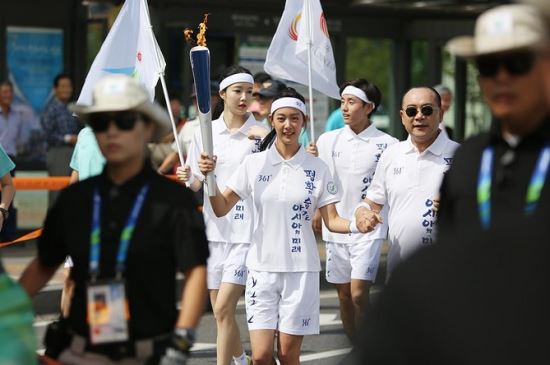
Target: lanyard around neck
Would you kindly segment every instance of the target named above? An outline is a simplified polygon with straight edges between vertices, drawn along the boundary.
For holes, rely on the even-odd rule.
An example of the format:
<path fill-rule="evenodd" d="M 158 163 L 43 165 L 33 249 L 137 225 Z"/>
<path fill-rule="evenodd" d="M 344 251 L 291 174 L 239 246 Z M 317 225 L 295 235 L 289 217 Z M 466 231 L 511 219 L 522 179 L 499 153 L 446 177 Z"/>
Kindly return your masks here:
<path fill-rule="evenodd" d="M 135 228 L 137 220 L 150 185 L 146 184 L 140 190 L 135 200 L 126 224 L 121 232 L 120 242 L 116 259 L 116 268 L 117 278 L 121 277 L 124 270 L 129 244 Z M 92 229 L 90 239 L 90 259 L 89 268 L 92 281 L 95 281 L 99 273 L 99 266 L 101 242 L 101 212 L 102 200 L 97 188 L 94 192 L 93 203 Z"/>
<path fill-rule="evenodd" d="M 477 194 L 477 198 L 479 214 L 482 227 L 486 230 L 490 228 L 491 220 L 491 196 L 492 174 L 494 158 L 494 147 L 486 147 L 483 152 L 478 179 Z M 524 214 L 529 215 L 533 214 L 537 207 L 543 187 L 544 187 L 550 163 L 550 145 L 546 144 L 542 149 L 537 160 L 527 191 L 525 198 Z"/>

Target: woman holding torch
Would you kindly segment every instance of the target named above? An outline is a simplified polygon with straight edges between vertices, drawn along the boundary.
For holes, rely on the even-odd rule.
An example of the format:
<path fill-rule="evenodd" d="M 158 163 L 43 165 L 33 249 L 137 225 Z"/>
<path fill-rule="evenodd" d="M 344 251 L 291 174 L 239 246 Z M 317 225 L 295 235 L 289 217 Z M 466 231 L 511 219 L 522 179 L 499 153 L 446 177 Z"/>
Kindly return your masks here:
<path fill-rule="evenodd" d="M 229 214 L 219 218 L 214 214 L 205 189 L 204 210 L 204 217 L 207 227 L 207 236 L 209 241 L 210 255 L 208 262 L 208 286 L 217 326 L 217 365 L 228 365 L 232 361 L 238 365 L 246 365 L 248 360 L 241 345 L 239 330 L 235 317 L 236 306 L 246 284 L 247 270 L 245 263 L 251 240 L 253 225 L 253 210 L 250 199 L 244 199 L 237 202 Z M 247 111 L 252 101 L 253 75 L 246 69 L 239 66 L 231 66 L 223 74 L 220 81 L 220 95 L 223 101 L 224 110 L 219 119 L 212 121 L 213 154 L 219 156 L 215 173 L 217 182 L 223 189 L 232 174 L 240 165 L 246 156 L 259 150 L 259 140 L 251 140 L 247 137 L 250 127 L 265 128 Z M 186 166 L 178 168 L 177 174 L 192 190 L 197 191 L 201 188 L 206 175 L 201 173 L 198 165 L 206 160 L 201 155 L 203 143 L 201 135 L 198 130 L 191 145 Z"/>
<path fill-rule="evenodd" d="M 319 280 L 320 262 L 311 222 L 315 209 L 319 208 L 328 228 L 332 231 L 342 233 L 358 232 L 355 223 L 339 217 L 334 204 L 339 201 L 339 192 L 325 163 L 319 159 L 307 153 L 298 141 L 306 122 L 306 109 L 303 97 L 293 89 L 288 88 L 281 92 L 272 104 L 269 118 L 274 128 L 262 143 L 262 148 L 273 145 L 264 151 L 247 157 L 227 183 L 222 194 L 218 188 L 216 196 L 210 196 L 211 205 L 216 215 L 221 216 L 228 214 L 241 199 L 251 198 L 254 210 L 255 227 L 246 263 L 249 270 L 246 288 L 246 307 L 254 364 L 274 364 L 273 356 L 275 333 L 279 332 L 277 344 L 279 361 L 284 365 L 298 364 L 303 335 L 319 334 Z M 199 165 L 203 175 L 219 167 L 220 161 L 203 154 Z"/>

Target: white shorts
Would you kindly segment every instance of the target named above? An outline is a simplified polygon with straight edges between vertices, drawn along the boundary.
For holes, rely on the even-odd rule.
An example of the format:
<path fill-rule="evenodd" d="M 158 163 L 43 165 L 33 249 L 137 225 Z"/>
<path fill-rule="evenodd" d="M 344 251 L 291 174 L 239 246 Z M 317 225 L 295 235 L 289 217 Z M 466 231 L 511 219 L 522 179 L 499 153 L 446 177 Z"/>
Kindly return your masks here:
<path fill-rule="evenodd" d="M 249 270 L 245 294 L 247 319 L 249 331 L 254 330 L 273 329 L 290 335 L 306 335 L 319 334 L 320 301 L 319 282 L 319 272 L 266 272 Z"/>
<path fill-rule="evenodd" d="M 326 242 L 326 280 L 331 283 L 336 284 L 341 284 L 350 283 L 352 279 L 363 280 L 374 282 L 378 271 L 381 249 L 384 239 L 376 239 L 353 244 L 343 244 Z"/>
<path fill-rule="evenodd" d="M 242 243 L 237 244 L 220 242 L 209 242 L 210 255 L 207 261 L 207 283 L 208 289 L 212 290 L 219 289 L 222 282 L 235 284 L 245 286 L 247 277 L 246 258 L 250 245 Z"/>

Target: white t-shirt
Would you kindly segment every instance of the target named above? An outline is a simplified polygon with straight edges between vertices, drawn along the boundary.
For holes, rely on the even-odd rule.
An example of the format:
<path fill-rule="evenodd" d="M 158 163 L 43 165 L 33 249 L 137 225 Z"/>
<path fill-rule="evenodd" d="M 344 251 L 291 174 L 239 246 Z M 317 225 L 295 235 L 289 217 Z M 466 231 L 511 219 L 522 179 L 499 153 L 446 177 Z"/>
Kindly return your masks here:
<path fill-rule="evenodd" d="M 229 188 L 242 198 L 252 196 L 255 222 L 252 243 L 247 258 L 247 268 L 258 271 L 283 272 L 320 272 L 320 263 L 316 241 L 311 224 L 315 209 L 339 201 L 339 192 L 325 163 L 316 157 L 309 154 L 301 147 L 291 159 L 285 161 L 274 146 L 268 150 L 248 156 L 227 184 Z"/>
<path fill-rule="evenodd" d="M 382 154 L 388 146 L 398 142 L 398 140 L 379 130 L 372 124 L 358 135 L 348 126 L 322 134 L 317 141 L 319 156 L 328 166 L 342 196 L 340 202 L 336 204 L 337 212 L 344 218 L 351 218 L 355 208 L 365 197 L 373 178 L 376 167 Z M 342 234 L 330 232 L 323 223 L 323 240 L 328 242 L 348 244 L 356 243 L 374 239 L 385 238 L 387 233 L 387 224 L 381 224 L 372 232 L 368 234 Z"/>
<path fill-rule="evenodd" d="M 231 134 L 224 121 L 223 114 L 219 119 L 212 121 L 213 149 L 213 154 L 217 156 L 217 162 L 215 171 L 216 181 L 220 191 L 224 191 L 228 180 L 241 164 L 246 156 L 258 151 L 260 140 L 249 140 L 247 134 L 248 130 L 255 125 L 263 128 L 261 123 L 257 122 L 251 114 L 243 126 L 236 132 Z M 231 243 L 251 243 L 253 217 L 253 212 L 250 199 L 239 201 L 227 215 L 219 218 L 215 216 L 205 189 L 203 211 L 206 227 L 208 241 Z M 187 163 L 190 167 L 193 174 L 196 178 L 202 181 L 204 177 L 198 168 L 198 160 L 203 149 L 200 128 L 195 133 L 189 152 Z"/>
<path fill-rule="evenodd" d="M 392 271 L 398 263 L 424 244 L 430 244 L 435 236 L 435 213 L 433 209 L 433 199 L 439 195 L 440 186 L 445 172 L 450 168 L 455 150 L 460 145 L 448 139 L 445 134 L 439 133 L 437 138 L 423 153 L 419 153 L 409 138 L 405 141 L 390 146 L 382 156 L 378 164 L 374 178 L 367 192 L 367 198 L 375 203 L 389 206 L 388 220 L 389 230 L 388 238 L 391 245 L 388 255 L 388 272 Z"/>
<path fill-rule="evenodd" d="M 182 128 L 180 130 L 177 135 L 178 141 L 182 150 L 183 156 L 188 156 L 193 139 L 196 132 L 200 127 L 200 122 L 198 118 L 186 121 Z M 177 152 L 177 146 L 175 140 L 171 146 L 174 151 Z"/>
<path fill-rule="evenodd" d="M 441 131 L 440 133 L 444 134 L 446 137 L 450 139 L 444 124 L 444 122 L 441 122 L 439 125 L 439 130 Z"/>

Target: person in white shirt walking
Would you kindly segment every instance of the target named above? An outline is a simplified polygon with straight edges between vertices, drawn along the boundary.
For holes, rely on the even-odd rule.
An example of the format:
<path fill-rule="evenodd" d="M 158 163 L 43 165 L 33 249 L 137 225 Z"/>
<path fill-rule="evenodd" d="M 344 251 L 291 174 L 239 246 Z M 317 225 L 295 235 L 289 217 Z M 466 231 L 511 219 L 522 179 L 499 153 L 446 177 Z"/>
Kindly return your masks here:
<path fill-rule="evenodd" d="M 207 228 L 207 236 L 209 243 L 210 255 L 207 266 L 208 272 L 208 286 L 217 326 L 217 365 L 228 365 L 231 361 L 239 365 L 246 365 L 248 360 L 241 343 L 239 330 L 235 317 L 235 311 L 238 300 L 243 291 L 247 279 L 246 256 L 250 245 L 253 226 L 253 211 L 250 198 L 238 201 L 230 214 L 220 218 L 215 216 L 205 190 L 203 213 Z M 247 110 L 252 100 L 253 77 L 247 69 L 239 66 L 231 66 L 225 72 L 219 84 L 220 95 L 224 104 L 224 110 L 220 118 L 212 122 L 214 154 L 220 156 L 215 172 L 217 182 L 223 189 L 234 171 L 239 167 L 246 156 L 258 151 L 260 140 L 249 140 L 248 130 L 253 127 L 263 128 Z M 200 130 L 197 130 L 192 141 L 187 161 L 188 167 L 178 167 L 177 174 L 192 190 L 197 191 L 202 187 L 204 176 L 198 168 L 201 161 L 202 141 Z"/>
<path fill-rule="evenodd" d="M 340 89 L 341 97 L 341 108 L 345 127 L 322 134 L 319 138 L 317 144 L 319 156 L 328 166 L 338 188 L 342 195 L 340 202 L 336 204 L 337 211 L 344 216 L 352 216 L 355 208 L 365 197 L 373 179 L 376 166 L 386 148 L 399 141 L 377 129 L 370 119 L 380 104 L 382 96 L 377 86 L 364 79 L 358 79 L 344 83 Z M 338 292 L 341 316 L 344 328 L 349 338 L 354 339 L 356 325 L 360 324 L 369 302 L 369 291 L 376 278 L 379 263 L 381 246 L 387 234 L 387 226 L 382 224 L 372 233 L 351 235 L 330 232 L 324 224 L 322 228 L 323 239 L 326 243 L 326 278 L 328 282 L 335 284 Z M 321 228 L 321 216 L 317 213 L 314 219 L 314 227 L 318 232 Z"/>
<path fill-rule="evenodd" d="M 407 140 L 390 146 L 382 156 L 377 166 L 373 180 L 362 203 L 356 209 L 355 216 L 358 228 L 370 230 L 383 221 L 380 212 L 385 205 L 389 207 L 388 218 L 390 249 L 387 260 L 387 270 L 389 275 L 401 261 L 421 246 L 431 244 L 435 238 L 436 214 L 439 202 L 439 190 L 444 174 L 450 167 L 458 144 L 450 140 L 439 128 L 443 113 L 439 94 L 432 87 L 416 87 L 408 91 L 402 99 L 401 120 L 409 135 Z"/>
<path fill-rule="evenodd" d="M 240 199 L 251 197 L 254 210 L 255 228 L 247 262 L 249 271 L 246 289 L 246 308 L 254 365 L 275 364 L 273 357 L 275 333 L 279 332 L 277 342 L 278 350 L 277 355 L 281 365 L 298 364 L 303 335 L 319 334 L 319 279 L 320 263 L 316 242 L 311 223 L 315 209 L 319 208 L 329 230 L 342 233 L 357 232 L 354 222 L 341 218 L 336 211 L 335 203 L 339 200 L 339 192 L 327 166 L 323 161 L 306 152 L 299 142 L 299 136 L 306 123 L 306 112 L 304 98 L 293 89 L 289 88 L 280 93 L 271 106 L 270 120 L 274 128 L 262 143 L 263 152 L 247 156 L 227 184 L 223 195 L 218 188 L 217 195 L 210 198 L 215 214 L 221 217 L 230 212 Z M 201 161 L 201 172 L 206 173 L 214 169 L 217 160 L 203 153 L 206 161 Z"/>

